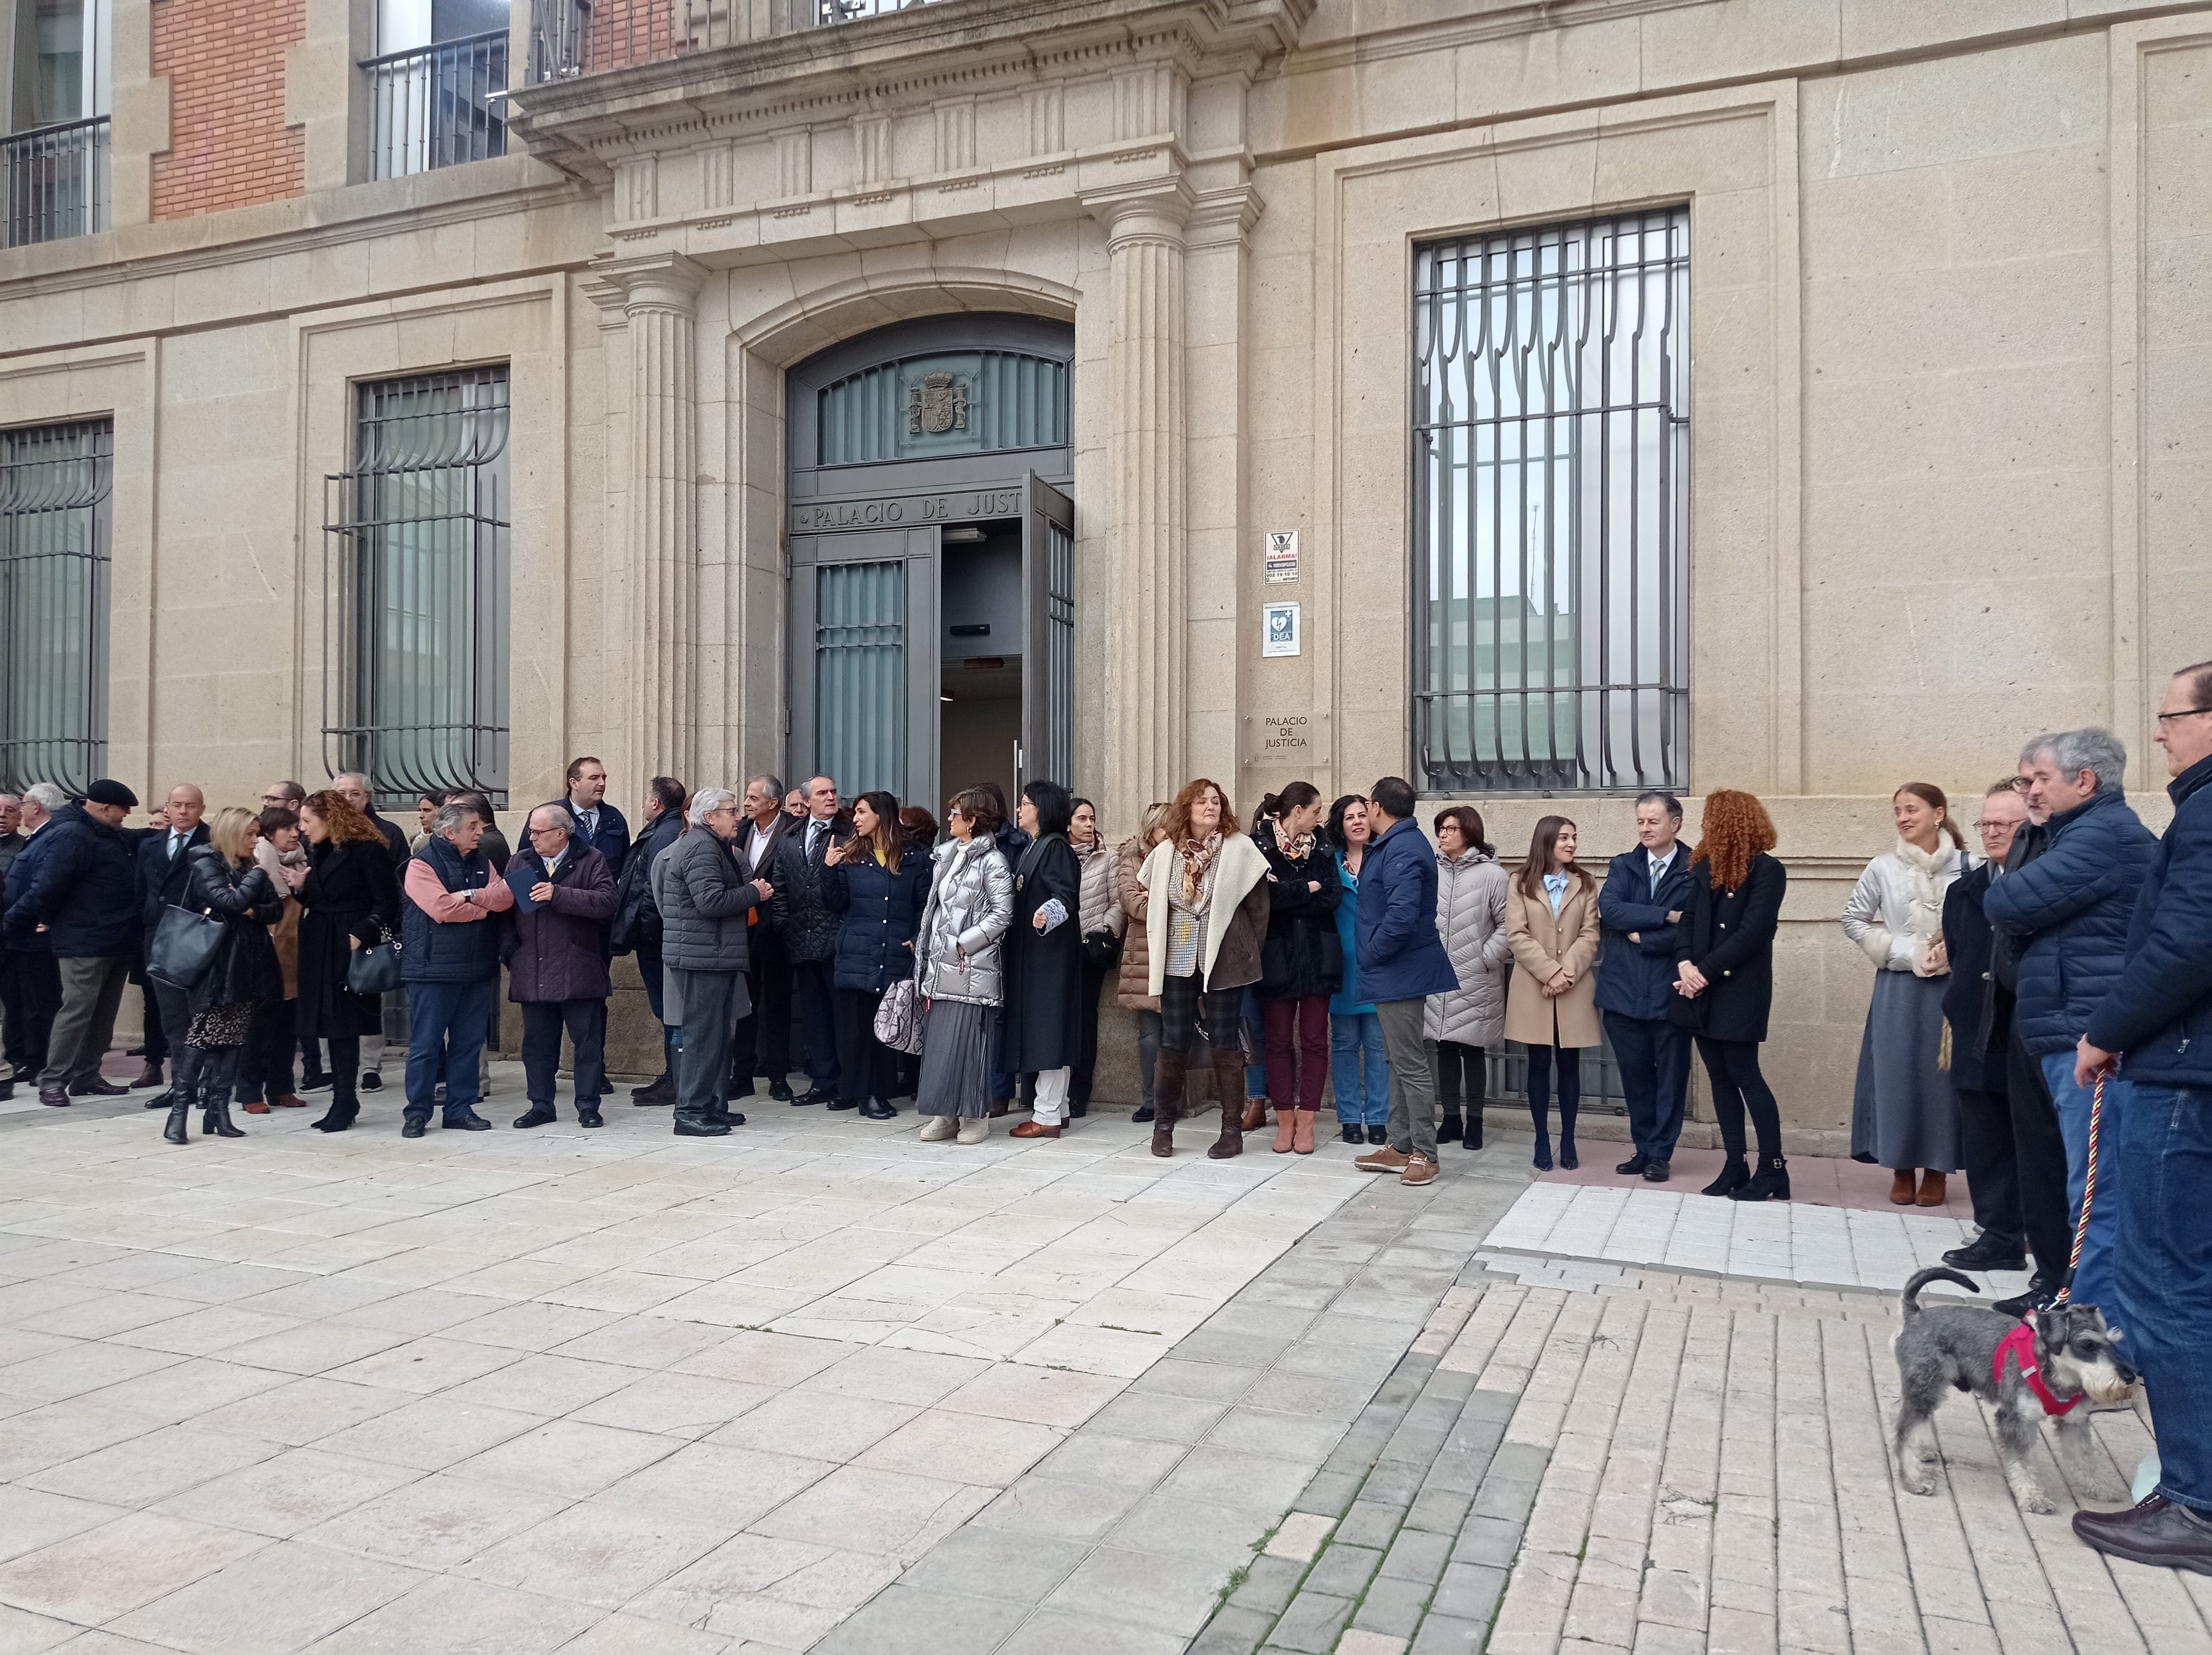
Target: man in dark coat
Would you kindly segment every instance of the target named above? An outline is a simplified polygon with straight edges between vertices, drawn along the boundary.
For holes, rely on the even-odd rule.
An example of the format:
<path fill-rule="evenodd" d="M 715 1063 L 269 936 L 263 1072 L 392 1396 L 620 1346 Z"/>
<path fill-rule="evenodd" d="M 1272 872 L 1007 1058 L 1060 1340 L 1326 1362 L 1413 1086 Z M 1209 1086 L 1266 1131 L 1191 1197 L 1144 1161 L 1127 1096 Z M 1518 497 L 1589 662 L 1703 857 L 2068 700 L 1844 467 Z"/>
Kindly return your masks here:
<path fill-rule="evenodd" d="M 772 1099 L 793 1102 L 789 1087 L 792 964 L 782 938 L 781 904 L 773 901 L 754 910 L 748 942 L 748 994 L 751 1008 L 738 1023 L 733 1041 L 731 1096 L 752 1096 L 754 1077 L 767 1075 Z M 781 810 L 783 788 L 778 777 L 763 774 L 748 781 L 742 806 L 745 820 L 732 844 L 735 854 L 750 878 L 773 879 L 784 843 L 801 826 Z"/>
<path fill-rule="evenodd" d="M 749 1007 L 745 982 L 748 922 L 754 910 L 777 894 L 772 882 L 748 880 L 731 847 L 743 820 L 737 795 L 722 788 L 702 788 L 690 801 L 690 830 L 654 861 L 653 892 L 663 922 L 662 951 L 669 1014 L 682 1028 L 674 1133 L 684 1136 L 724 1135 L 744 1118 L 726 1107 L 729 1050 L 737 1020 Z"/>
<path fill-rule="evenodd" d="M 574 837 L 581 846 L 599 851 L 612 876 L 619 879 L 631 845 L 630 831 L 623 813 L 605 799 L 609 777 L 604 764 L 597 758 L 586 756 L 573 759 L 567 770 L 566 810 L 573 819 Z"/>
<path fill-rule="evenodd" d="M 408 834 L 398 824 L 380 815 L 374 808 L 373 788 L 365 773 L 347 772 L 335 777 L 331 788 L 362 812 L 384 840 L 391 854 L 395 873 L 404 879 L 411 855 Z M 373 1092 L 381 1089 L 380 1066 L 383 1037 L 379 1033 L 362 1036 L 362 1071 L 358 1080 L 361 1090 Z M 488 831 L 493 827 L 488 803 L 481 812 Z"/>
<path fill-rule="evenodd" d="M 56 960 L 62 989 L 61 1004 L 52 1028 L 47 1063 L 40 1078 L 40 1102 L 52 1107 L 67 1106 L 70 1095 L 119 1096 L 129 1089 L 104 1080 L 99 1073 L 142 934 L 129 845 L 120 824 L 137 803 L 135 794 L 118 782 L 105 778 L 94 782 L 82 803 L 67 806 L 42 833 L 56 836 L 38 860 L 27 888 L 6 912 L 5 925 L 12 938 L 44 928 Z"/>
<path fill-rule="evenodd" d="M 15 1080 L 34 1080 L 47 1060 L 51 1027 L 61 1001 L 59 976 L 46 934 L 35 930 L 19 934 L 0 930 L 0 1006 L 4 1006 L 6 1058 L 11 1068 L 0 1091 L 0 1101 L 11 1098 Z M 0 843 L 0 915 L 4 915 L 29 888 L 38 864 L 52 841 L 46 832 L 52 820 L 52 812 L 66 806 L 66 797 L 54 783 L 38 783 L 27 788 L 16 803 L 16 812 Z"/>
<path fill-rule="evenodd" d="M 663 1027 L 664 1068 L 658 1078 L 630 1091 L 635 1106 L 673 1104 L 678 1063 L 678 1036 L 676 1024 L 665 1015 L 664 965 L 661 950 L 663 927 L 651 885 L 653 861 L 674 842 L 683 829 L 686 790 L 678 779 L 658 776 L 650 783 L 645 810 L 643 831 L 630 849 L 618 881 L 617 906 L 609 927 L 609 945 L 615 954 L 634 952 L 652 1015 Z"/>
<path fill-rule="evenodd" d="M 445 1078 L 444 1126 L 479 1131 L 490 1126 L 473 1109 L 480 1093 L 479 1064 L 495 1009 L 499 967 L 497 930 L 484 921 L 514 906 L 514 893 L 503 879 L 496 878 L 478 848 L 486 825 L 482 812 L 456 800 L 440 807 L 423 849 L 409 861 L 402 885 L 403 977 L 409 992 L 410 1033 L 403 1137 L 421 1138 L 434 1110 L 441 1071 Z"/>
<path fill-rule="evenodd" d="M 574 835 L 569 809 L 556 804 L 538 806 L 528 820 L 529 844 L 509 866 L 522 865 L 531 871 L 528 908 L 520 902 L 501 918 L 501 953 L 509 972 L 509 998 L 523 1008 L 523 1053 L 529 1109 L 513 1125 L 531 1129 L 556 1120 L 555 1087 L 563 1026 L 574 1045 L 575 1099 L 580 1124 L 589 1129 L 603 1124 L 598 1101 L 604 1090 L 605 1013 L 611 985 L 604 940 L 605 923 L 617 905 L 616 880 L 602 855 Z"/>
<path fill-rule="evenodd" d="M 1436 924 L 1437 879 L 1435 848 L 1415 822 L 1416 794 L 1405 779 L 1389 776 L 1376 782 L 1370 797 L 1370 818 L 1376 833 L 1362 862 L 1355 926 L 1356 970 L 1362 993 L 1375 1004 L 1391 1075 L 1387 1145 L 1355 1161 L 1364 1170 L 1413 1173 L 1407 1182 L 1425 1183 L 1433 1179 L 1437 1164 L 1437 1117 L 1433 1064 L 1423 1037 L 1426 995 L 1455 990 L 1461 986 Z"/>
<path fill-rule="evenodd" d="M 135 883 L 144 947 L 150 945 L 166 907 L 186 906 L 191 870 L 189 852 L 208 842 L 204 793 L 191 783 L 180 783 L 170 790 L 164 806 L 162 824 L 146 832 L 137 843 L 135 861 Z M 149 977 L 146 980 L 158 1014 L 148 1029 L 145 1068 L 133 1086 L 161 1086 L 163 1061 L 173 1055 L 179 1083 L 194 1058 L 184 1036 L 189 1023 L 189 991 Z M 167 1105 L 167 1092 L 147 1101 L 149 1108 Z"/>
<path fill-rule="evenodd" d="M 2127 1315 L 2126 1356 L 2142 1372 L 2157 1424 L 2160 1480 L 2154 1495 L 2120 1512 L 2077 1512 L 2075 1533 L 2094 1548 L 2137 1562 L 2212 1573 L 2212 1204 L 2205 1197 L 2212 1176 L 2212 660 L 2174 674 L 2158 714 L 2156 740 L 2166 748 L 2174 815 L 2153 857 L 2131 915 L 2123 964 L 2111 988 L 2094 1007 L 2075 1054 L 2074 1084 L 2087 1089 L 2118 1066 L 2130 1077 L 2134 1095 L 2117 1115 L 2108 1102 L 2102 1122 L 2097 1207 L 2104 1205 L 2103 1169 L 2116 1165 L 2126 1191 L 2117 1258 L 2118 1290 Z"/>
<path fill-rule="evenodd" d="M 1635 1153 L 1615 1171 L 1655 1182 L 1666 1182 L 1684 1117 L 1691 1048 L 1690 1033 L 1671 1018 L 1680 921 L 1691 895 L 1690 855 L 1678 842 L 1684 816 L 1680 800 L 1669 792 L 1645 791 L 1634 801 L 1638 851 L 1612 858 L 1599 901 L 1602 942 L 1595 977 L 1595 1001 L 1619 1067 Z"/>
<path fill-rule="evenodd" d="M 836 916 L 828 910 L 822 896 L 823 869 L 829 849 L 851 836 L 850 822 L 841 815 L 837 787 L 830 777 L 817 776 L 806 783 L 807 819 L 788 832 L 779 850 L 773 882 L 781 894 L 778 919 L 784 948 L 792 967 L 793 989 L 803 1029 L 804 1063 L 811 1082 L 809 1092 L 793 1101 L 799 1105 L 825 1104 L 837 1098 L 841 1076 L 836 1036 L 836 997 L 833 965 L 839 926 Z"/>
<path fill-rule="evenodd" d="M 2045 850 L 2033 863 L 1990 884 L 1984 905 L 1990 923 L 2021 944 L 2015 1019 L 2027 1050 L 2036 1056 L 2051 1089 L 2065 1142 L 2069 1221 L 2079 1224 L 2087 1173 L 2091 1093 L 2073 1080 L 2073 1056 L 2091 1012 L 2119 974 L 2137 892 L 2158 843 L 2124 800 L 2124 748 L 2107 730 L 2083 729 L 2038 737 L 2021 754 L 2030 775 L 2029 803 L 2051 811 Z M 2117 1325 L 2129 1318 L 2112 1298 L 2112 1247 L 2125 1195 L 2110 1171 L 2101 1173 L 2099 1195 L 2075 1269 L 2072 1301 L 2103 1306 Z M 2127 1080 L 2107 1086 L 2107 1104 L 2125 1112 Z"/>
<path fill-rule="evenodd" d="M 1975 822 L 1985 861 L 1951 884 L 1945 895 L 1942 928 L 1943 953 L 1950 971 L 1942 1004 L 1950 1034 L 1950 1080 L 1959 1102 L 1962 1157 L 1980 1235 L 1970 1244 L 1945 1253 L 1943 1262 L 1953 1268 L 1969 1270 L 2025 1269 L 2025 1233 L 2005 1062 L 2001 1054 L 1985 1054 L 1981 1038 L 1992 934 L 1983 905 L 1991 880 L 2000 874 L 2014 836 L 2028 818 L 2025 800 L 2008 780 L 1987 791 Z"/>

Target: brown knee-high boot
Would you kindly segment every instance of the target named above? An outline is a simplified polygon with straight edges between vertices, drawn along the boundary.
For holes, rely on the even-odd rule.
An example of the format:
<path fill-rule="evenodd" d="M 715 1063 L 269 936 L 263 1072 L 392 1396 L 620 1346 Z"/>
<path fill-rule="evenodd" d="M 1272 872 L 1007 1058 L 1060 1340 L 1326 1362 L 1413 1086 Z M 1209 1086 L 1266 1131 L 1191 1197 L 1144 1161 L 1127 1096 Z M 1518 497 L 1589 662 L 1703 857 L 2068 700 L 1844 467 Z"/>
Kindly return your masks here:
<path fill-rule="evenodd" d="M 1244 1062 L 1240 1050 L 1232 1044 L 1224 1049 L 1217 1045 L 1213 1054 L 1212 1069 L 1216 1092 L 1220 1103 L 1221 1135 L 1206 1153 L 1209 1159 L 1222 1159 L 1240 1155 L 1243 1149 Z"/>
<path fill-rule="evenodd" d="M 1173 1127 L 1183 1112 L 1188 1062 L 1188 1051 L 1163 1047 L 1157 1055 L 1154 1082 L 1155 1111 L 1152 1144 L 1152 1153 L 1163 1158 L 1172 1156 Z"/>

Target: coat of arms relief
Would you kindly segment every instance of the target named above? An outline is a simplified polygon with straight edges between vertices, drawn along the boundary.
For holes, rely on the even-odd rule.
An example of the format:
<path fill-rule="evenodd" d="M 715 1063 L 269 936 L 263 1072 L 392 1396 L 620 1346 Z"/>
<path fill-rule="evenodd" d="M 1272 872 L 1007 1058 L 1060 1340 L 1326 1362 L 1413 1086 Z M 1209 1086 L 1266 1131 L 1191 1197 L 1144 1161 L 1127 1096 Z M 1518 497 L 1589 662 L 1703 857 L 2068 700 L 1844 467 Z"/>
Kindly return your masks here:
<path fill-rule="evenodd" d="M 929 373 L 909 390 L 909 434 L 939 435 L 953 429 L 966 429 L 969 405 L 967 387 L 951 372 L 939 371 Z"/>

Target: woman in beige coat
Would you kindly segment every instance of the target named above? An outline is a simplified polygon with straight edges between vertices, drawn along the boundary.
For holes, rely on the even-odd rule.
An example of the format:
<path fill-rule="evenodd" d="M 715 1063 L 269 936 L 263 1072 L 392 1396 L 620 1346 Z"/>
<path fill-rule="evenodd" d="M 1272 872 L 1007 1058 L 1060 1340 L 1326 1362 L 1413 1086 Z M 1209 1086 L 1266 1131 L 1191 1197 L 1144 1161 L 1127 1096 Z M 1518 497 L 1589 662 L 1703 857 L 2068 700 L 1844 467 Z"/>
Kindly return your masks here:
<path fill-rule="evenodd" d="M 1148 896 L 1139 877 L 1145 859 L 1164 836 L 1170 804 L 1157 800 L 1146 807 L 1139 832 L 1121 844 L 1115 854 L 1117 892 L 1127 922 L 1117 987 L 1117 1004 L 1136 1014 L 1143 1102 L 1132 1118 L 1139 1123 L 1153 1121 L 1155 1114 L 1155 1078 L 1161 1028 L 1158 996 L 1149 992 L 1150 964 L 1147 925 Z"/>
<path fill-rule="evenodd" d="M 1515 962 L 1504 1019 L 1504 1036 L 1527 1047 L 1527 1093 L 1536 1138 L 1534 1164 L 1540 1171 L 1553 1167 L 1548 1119 L 1552 1074 L 1556 1058 L 1560 1123 L 1559 1165 L 1571 1171 L 1578 1165 L 1573 1134 L 1579 1098 L 1579 1050 L 1602 1044 L 1592 971 L 1601 939 L 1596 883 L 1575 861 L 1578 836 L 1572 820 L 1547 815 L 1536 824 L 1528 858 L 1515 874 L 1507 892 L 1506 927 Z"/>

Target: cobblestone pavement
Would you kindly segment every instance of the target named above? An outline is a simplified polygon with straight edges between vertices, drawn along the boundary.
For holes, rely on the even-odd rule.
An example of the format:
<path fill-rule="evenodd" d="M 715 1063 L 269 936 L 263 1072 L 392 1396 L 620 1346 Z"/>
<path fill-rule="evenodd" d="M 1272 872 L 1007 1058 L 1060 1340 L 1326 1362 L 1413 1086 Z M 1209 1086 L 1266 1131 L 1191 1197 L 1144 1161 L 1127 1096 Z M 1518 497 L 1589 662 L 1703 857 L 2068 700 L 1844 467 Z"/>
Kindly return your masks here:
<path fill-rule="evenodd" d="M 675 1141 L 665 1112 L 610 1107 L 606 1129 L 505 1129 L 520 1090 L 502 1069 L 498 1132 L 401 1141 L 387 1092 L 359 1130 L 331 1137 L 306 1129 L 311 1110 L 243 1118 L 248 1138 L 167 1146 L 137 1098 L 8 1121 L 0 1188 L 0 1650 L 273 1655 L 291 1650 L 769 1655 L 811 1645 L 1096 1417 L 1113 1420 L 1132 1378 L 1179 1371 L 1164 1353 L 1199 1328 L 1366 1183 L 1340 1144 L 1318 1155 L 1205 1159 L 1202 1133 L 1172 1163 L 1154 1159 L 1127 1115 L 1096 1117 L 1059 1142 L 920 1145 L 911 1113 L 884 1125 L 769 1104 L 729 1140 Z M 1224 1439 L 1222 1463 L 1188 1472 L 1239 1479 L 1255 1455 Z"/>

